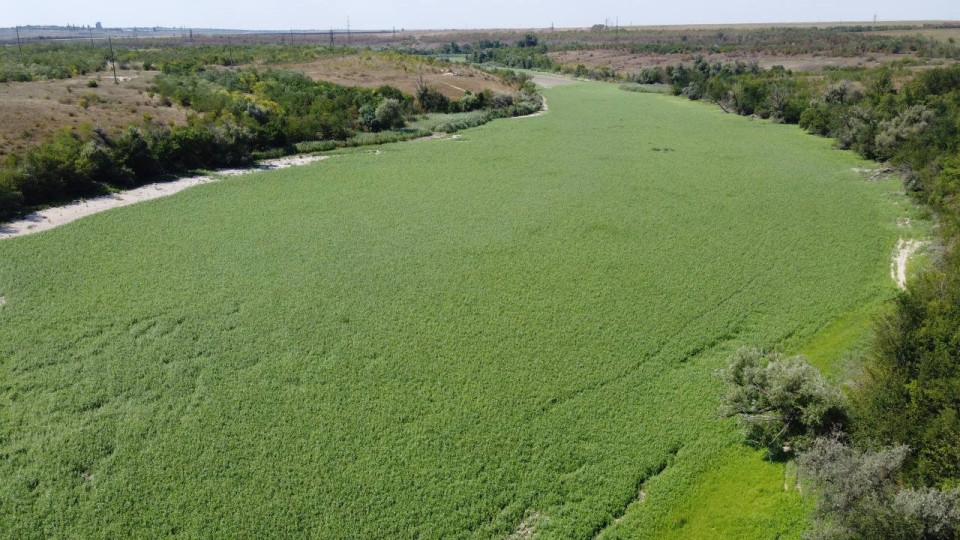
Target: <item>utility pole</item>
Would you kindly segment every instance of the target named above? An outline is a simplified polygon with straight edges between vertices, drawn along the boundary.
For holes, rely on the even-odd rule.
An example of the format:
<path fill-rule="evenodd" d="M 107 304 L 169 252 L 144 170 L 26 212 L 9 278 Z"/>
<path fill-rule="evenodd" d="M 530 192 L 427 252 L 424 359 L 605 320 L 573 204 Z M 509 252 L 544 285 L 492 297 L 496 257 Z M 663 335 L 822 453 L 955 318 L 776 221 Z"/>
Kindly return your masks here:
<path fill-rule="evenodd" d="M 329 33 L 329 35 L 330 47 L 334 47 L 335 43 L 334 42 L 334 33 L 332 28 L 330 28 Z"/>
<path fill-rule="evenodd" d="M 347 20 L 347 31 L 348 43 L 352 42 L 351 41 L 350 24 L 350 19 L 348 15 Z"/>
<path fill-rule="evenodd" d="M 115 84 L 119 85 L 116 68 L 116 63 L 114 51 L 112 43 L 112 37 L 108 37 L 108 42 L 110 47 L 111 61 L 112 61 Z"/>
<path fill-rule="evenodd" d="M 20 58 L 22 62 L 22 48 L 19 30 L 19 26 L 17 26 L 16 29 L 17 41 Z"/>

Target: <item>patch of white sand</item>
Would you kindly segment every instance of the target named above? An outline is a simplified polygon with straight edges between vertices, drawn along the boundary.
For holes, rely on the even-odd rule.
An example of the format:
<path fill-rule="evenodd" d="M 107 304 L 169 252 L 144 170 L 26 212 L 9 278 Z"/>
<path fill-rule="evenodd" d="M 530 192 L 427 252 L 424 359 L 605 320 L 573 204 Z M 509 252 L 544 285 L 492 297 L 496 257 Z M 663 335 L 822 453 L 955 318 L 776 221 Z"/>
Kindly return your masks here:
<path fill-rule="evenodd" d="M 188 177 L 166 182 L 150 184 L 131 190 L 78 201 L 62 206 L 49 208 L 30 214 L 19 220 L 8 223 L 0 224 L 0 239 L 16 237 L 48 230 L 99 212 L 148 200 L 169 196 L 194 186 L 218 181 L 224 177 L 236 176 L 264 170 L 284 169 L 325 160 L 330 156 L 290 156 L 281 158 L 261 161 L 254 167 L 242 169 L 225 169 L 216 171 L 217 175 Z"/>

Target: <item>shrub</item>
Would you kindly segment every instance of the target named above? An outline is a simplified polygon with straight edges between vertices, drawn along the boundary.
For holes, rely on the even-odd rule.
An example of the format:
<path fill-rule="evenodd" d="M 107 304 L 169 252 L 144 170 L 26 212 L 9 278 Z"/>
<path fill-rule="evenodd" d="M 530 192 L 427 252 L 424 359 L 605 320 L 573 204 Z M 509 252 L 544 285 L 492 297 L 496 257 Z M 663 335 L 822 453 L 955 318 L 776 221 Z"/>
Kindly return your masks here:
<path fill-rule="evenodd" d="M 876 538 L 909 540 L 914 539 L 954 539 L 960 531 L 960 490 L 944 491 L 933 489 L 907 489 L 899 487 L 896 478 L 910 450 L 905 446 L 897 446 L 873 452 L 856 450 L 831 437 L 817 439 L 800 458 L 801 475 L 813 483 L 818 492 L 814 515 L 814 526 L 807 536 L 816 539 L 847 539 Z"/>
<path fill-rule="evenodd" d="M 15 216 L 22 208 L 24 197 L 16 188 L 17 181 L 16 177 L 17 171 L 12 169 L 0 169 L 0 220 L 5 220 Z"/>
<path fill-rule="evenodd" d="M 399 100 L 389 98 L 383 100 L 376 109 L 374 115 L 378 130 L 385 130 L 403 127 L 405 124 Z"/>
<path fill-rule="evenodd" d="M 720 373 L 729 386 L 720 411 L 724 416 L 737 418 L 748 439 L 755 444 L 769 448 L 774 455 L 804 448 L 816 437 L 830 433 L 842 427 L 846 421 L 843 396 L 838 389 L 832 386 L 801 356 L 789 357 L 769 356 L 756 349 L 744 348 L 735 354 L 730 365 Z"/>
<path fill-rule="evenodd" d="M 425 112 L 448 112 L 450 103 L 448 98 L 438 91 L 433 88 L 428 86 L 422 82 L 417 89 L 416 101 L 421 110 Z"/>

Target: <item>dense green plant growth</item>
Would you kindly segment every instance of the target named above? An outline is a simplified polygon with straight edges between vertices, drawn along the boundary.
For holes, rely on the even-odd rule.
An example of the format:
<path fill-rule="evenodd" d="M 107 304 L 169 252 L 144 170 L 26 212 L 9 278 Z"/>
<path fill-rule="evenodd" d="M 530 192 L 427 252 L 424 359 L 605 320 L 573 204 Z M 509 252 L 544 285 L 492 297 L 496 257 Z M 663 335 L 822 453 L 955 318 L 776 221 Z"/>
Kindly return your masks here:
<path fill-rule="evenodd" d="M 579 83 L 544 91 L 552 110 L 540 117 L 492 122 L 461 137 L 383 146 L 379 154 L 349 150 L 318 164 L 227 179 L 163 198 L 98 214 L 46 232 L 0 242 L 0 408 L 0 536 L 15 538 L 84 537 L 191 537 L 504 538 L 532 523 L 541 540 L 576 538 L 796 538 L 808 508 L 795 490 L 784 491 L 784 468 L 742 447 L 735 425 L 715 417 L 721 386 L 714 373 L 741 342 L 769 347 L 805 336 L 868 300 L 888 296 L 894 181 L 865 182 L 849 169 L 864 162 L 792 127 L 755 122 L 662 96 L 622 92 L 612 85 Z"/>

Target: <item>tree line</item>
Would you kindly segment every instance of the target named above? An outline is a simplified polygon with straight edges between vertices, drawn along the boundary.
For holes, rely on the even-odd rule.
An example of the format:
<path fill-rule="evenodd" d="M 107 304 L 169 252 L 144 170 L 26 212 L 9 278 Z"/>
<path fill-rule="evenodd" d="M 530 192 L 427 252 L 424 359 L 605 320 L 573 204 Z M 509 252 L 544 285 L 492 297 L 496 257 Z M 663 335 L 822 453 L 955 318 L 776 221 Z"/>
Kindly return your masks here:
<path fill-rule="evenodd" d="M 756 67 L 717 67 L 698 61 L 692 69 L 677 66 L 656 75 L 672 84 L 674 92 L 692 99 L 712 99 L 732 113 L 756 115 L 798 124 L 812 133 L 834 138 L 838 147 L 851 149 L 865 157 L 888 162 L 901 170 L 908 192 L 937 215 L 939 241 L 944 253 L 897 297 L 891 309 L 875 325 L 862 375 L 851 381 L 845 393 L 828 383 L 800 357 L 787 359 L 751 351 L 741 351 L 724 374 L 730 386 L 723 412 L 740 420 L 750 441 L 769 448 L 772 455 L 798 454 L 802 470 L 819 491 L 810 538 L 913 538 L 952 539 L 960 535 L 960 236 L 960 65 L 923 71 L 906 80 L 897 80 L 889 68 L 835 72 L 824 79 L 797 77 L 783 69 L 762 70 Z"/>

